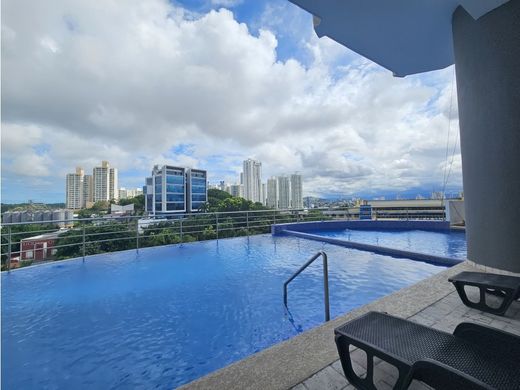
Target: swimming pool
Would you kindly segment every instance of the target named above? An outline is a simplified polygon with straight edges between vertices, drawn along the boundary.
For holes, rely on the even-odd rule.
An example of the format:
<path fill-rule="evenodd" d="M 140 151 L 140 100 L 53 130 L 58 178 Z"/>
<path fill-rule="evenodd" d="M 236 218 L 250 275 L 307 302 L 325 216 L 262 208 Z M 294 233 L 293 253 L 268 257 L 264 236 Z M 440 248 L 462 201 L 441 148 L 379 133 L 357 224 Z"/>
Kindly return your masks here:
<path fill-rule="evenodd" d="M 174 388 L 295 335 L 323 322 L 322 265 L 317 261 L 289 285 L 289 315 L 283 310 L 282 283 L 312 255 L 320 250 L 326 251 L 329 259 L 331 317 L 334 317 L 441 271 L 443 267 L 400 258 L 394 258 L 293 237 L 276 237 L 261 235 L 144 249 L 139 252 L 129 251 L 87 257 L 85 262 L 79 259 L 26 268 L 2 274 L 2 389 L 159 388 Z"/>
<path fill-rule="evenodd" d="M 450 257 L 460 259 L 465 259 L 467 255 L 466 239 L 464 231 L 429 231 L 416 229 L 412 230 L 360 230 L 348 229 L 326 230 L 310 230 L 306 233 L 329 237 L 338 238 L 351 241 L 397 249 L 439 256 Z"/>

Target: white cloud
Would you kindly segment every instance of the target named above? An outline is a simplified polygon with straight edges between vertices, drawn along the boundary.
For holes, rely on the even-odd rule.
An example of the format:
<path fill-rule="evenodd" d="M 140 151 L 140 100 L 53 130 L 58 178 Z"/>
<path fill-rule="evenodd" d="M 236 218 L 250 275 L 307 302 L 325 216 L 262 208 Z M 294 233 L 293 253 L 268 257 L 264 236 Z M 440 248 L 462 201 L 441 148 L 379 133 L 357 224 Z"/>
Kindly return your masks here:
<path fill-rule="evenodd" d="M 306 17 L 283 29 L 284 12 L 295 12 L 296 7 L 268 10 L 261 19 L 259 33 L 254 36 L 245 24 L 237 22 L 230 11 L 223 9 L 194 18 L 193 14 L 162 0 L 108 2 L 100 9 L 96 2 L 86 0 L 34 2 L 26 0 L 11 0 L 3 2 L 2 45 L 3 130 L 2 135 L 2 163 L 14 165 L 13 149 L 23 158 L 22 167 L 30 163 L 42 167 L 38 174 L 54 176 L 54 185 L 63 181 L 64 173 L 78 165 L 91 166 L 106 158 L 122 170 L 150 170 L 153 163 L 170 161 L 188 165 L 200 165 L 232 177 L 242 157 L 255 157 L 263 160 L 265 176 L 298 170 L 304 175 L 306 192 L 316 194 L 337 193 L 348 194 L 366 189 L 402 189 L 411 186 L 441 182 L 451 93 L 452 70 L 437 72 L 427 79 L 416 76 L 400 79 L 329 40 L 318 40 L 310 30 L 310 24 L 295 39 L 313 60 L 305 65 L 292 58 L 283 62 L 277 59 L 277 34 L 296 34 Z M 172 146 L 193 143 L 193 154 L 172 156 Z M 452 128 L 457 127 L 457 112 L 452 109 Z M 220 5 L 231 6 L 230 1 L 220 0 Z M 44 153 L 35 146 L 47 145 Z M 22 127 L 28 136 L 19 136 Z M 452 176 L 460 182 L 460 174 Z"/>
<path fill-rule="evenodd" d="M 237 5 L 242 3 L 244 1 L 242 0 L 211 0 L 211 4 L 215 6 L 232 7 L 237 6 Z"/>

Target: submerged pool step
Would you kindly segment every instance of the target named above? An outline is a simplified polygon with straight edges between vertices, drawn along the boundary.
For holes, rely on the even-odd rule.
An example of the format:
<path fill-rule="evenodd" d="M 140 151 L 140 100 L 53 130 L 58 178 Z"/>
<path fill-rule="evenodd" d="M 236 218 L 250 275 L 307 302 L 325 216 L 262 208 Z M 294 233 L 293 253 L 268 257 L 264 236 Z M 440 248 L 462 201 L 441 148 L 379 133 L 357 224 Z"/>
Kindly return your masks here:
<path fill-rule="evenodd" d="M 402 257 L 425 262 L 436 265 L 449 266 L 453 266 L 464 261 L 465 260 L 448 257 L 425 254 L 426 253 L 415 252 L 392 248 L 368 244 L 335 238 L 312 234 L 288 230 L 283 230 L 281 233 L 292 236 L 307 239 L 329 243 L 330 244 L 343 246 L 349 248 L 372 252 L 374 253 L 396 257 Z"/>

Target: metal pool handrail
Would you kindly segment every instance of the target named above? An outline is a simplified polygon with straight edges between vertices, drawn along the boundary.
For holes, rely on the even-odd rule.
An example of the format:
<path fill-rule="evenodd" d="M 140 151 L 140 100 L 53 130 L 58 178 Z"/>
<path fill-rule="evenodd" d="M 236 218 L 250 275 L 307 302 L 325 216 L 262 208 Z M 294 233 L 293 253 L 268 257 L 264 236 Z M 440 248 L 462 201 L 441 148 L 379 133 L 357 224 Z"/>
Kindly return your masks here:
<path fill-rule="evenodd" d="M 284 283 L 284 305 L 288 310 L 287 303 L 287 287 L 289 283 L 293 280 L 304 270 L 318 258 L 321 257 L 323 258 L 324 298 L 325 312 L 325 321 L 329 321 L 330 319 L 329 291 L 328 272 L 328 259 L 326 254 L 324 251 L 320 251 L 313 256 L 301 267 Z"/>

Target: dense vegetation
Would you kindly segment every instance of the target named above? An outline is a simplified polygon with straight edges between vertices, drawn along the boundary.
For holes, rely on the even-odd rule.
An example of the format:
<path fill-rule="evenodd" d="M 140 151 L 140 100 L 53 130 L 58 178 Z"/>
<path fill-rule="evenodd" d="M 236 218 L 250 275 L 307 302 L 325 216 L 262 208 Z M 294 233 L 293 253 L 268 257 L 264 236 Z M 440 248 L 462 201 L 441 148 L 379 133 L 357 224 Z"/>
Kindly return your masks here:
<path fill-rule="evenodd" d="M 65 203 L 52 203 L 48 204 L 40 203 L 23 203 L 11 204 L 1 203 L 1 213 L 9 211 L 13 212 L 16 211 L 29 211 L 48 210 L 61 209 L 65 207 Z"/>
<path fill-rule="evenodd" d="M 134 215 L 142 215 L 144 212 L 144 204 L 145 200 L 144 195 L 139 195 L 133 198 L 121 199 L 117 202 L 113 200 L 112 202 L 104 201 L 99 201 L 94 203 L 92 207 L 79 210 L 77 214 L 78 214 L 78 218 L 89 218 L 93 216 L 98 216 L 108 214 L 110 213 L 111 204 L 117 204 L 123 206 L 131 204 L 134 204 Z"/>
<path fill-rule="evenodd" d="M 118 203 L 118 204 L 123 206 L 131 204 L 134 204 L 134 211 L 136 215 L 141 215 L 144 213 L 145 205 L 145 198 L 143 194 L 131 198 L 125 199 L 120 199 Z"/>
<path fill-rule="evenodd" d="M 257 210 L 268 210 L 269 208 L 264 207 L 260 202 L 253 202 L 240 197 L 233 197 L 227 192 L 216 189 L 208 189 L 208 201 L 201 211 L 212 212 L 246 211 Z"/>

